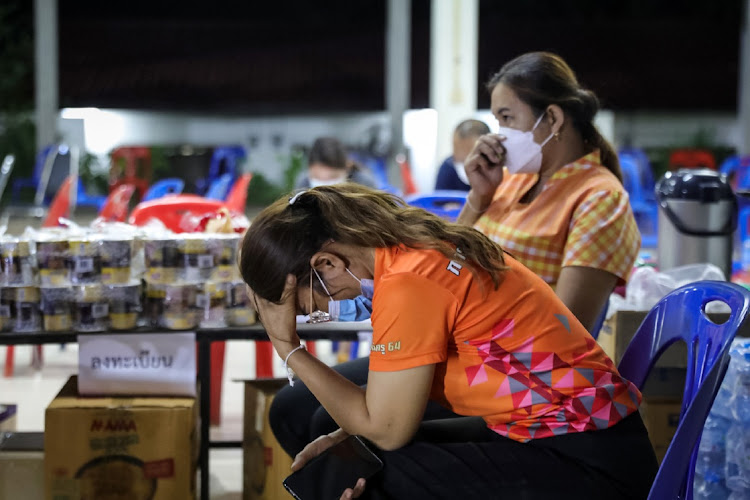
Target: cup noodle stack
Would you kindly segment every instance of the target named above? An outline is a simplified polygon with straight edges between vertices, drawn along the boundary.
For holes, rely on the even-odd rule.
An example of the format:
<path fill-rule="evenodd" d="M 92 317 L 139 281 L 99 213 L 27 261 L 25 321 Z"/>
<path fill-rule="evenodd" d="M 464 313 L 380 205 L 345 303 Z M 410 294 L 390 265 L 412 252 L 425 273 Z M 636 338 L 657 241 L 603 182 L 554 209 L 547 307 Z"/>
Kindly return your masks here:
<path fill-rule="evenodd" d="M 236 254 L 240 236 L 236 234 L 176 234 L 163 230 L 144 230 L 123 224 L 112 224 L 93 229 L 57 228 L 38 231 L 29 230 L 21 237 L 3 236 L 0 240 L 0 326 L 2 331 L 25 332 L 45 331 L 50 332 L 73 331 L 86 333 L 130 330 L 142 326 L 181 330 L 249 325 L 255 323 L 255 315 L 246 298 L 244 284 L 238 276 Z"/>

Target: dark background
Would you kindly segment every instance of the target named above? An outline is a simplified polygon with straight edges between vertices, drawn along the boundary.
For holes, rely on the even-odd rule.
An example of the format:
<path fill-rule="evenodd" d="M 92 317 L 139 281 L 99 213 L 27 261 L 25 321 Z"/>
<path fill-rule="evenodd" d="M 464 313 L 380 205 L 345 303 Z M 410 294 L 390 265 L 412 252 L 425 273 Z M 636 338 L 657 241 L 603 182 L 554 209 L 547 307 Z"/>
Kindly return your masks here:
<path fill-rule="evenodd" d="M 282 113 L 295 114 L 383 110 L 386 0 L 333 0 L 317 2 L 295 0 L 246 2 L 222 0 L 208 2 L 59 0 L 60 74 L 60 107 L 88 106 L 252 114 Z M 479 109 L 490 105 L 483 83 L 507 60 L 529 50 L 552 50 L 562 55 L 578 74 L 580 80 L 599 94 L 605 107 L 617 110 L 735 110 L 742 0 L 480 0 Z M 430 0 L 412 0 L 412 109 L 429 106 Z M 15 38 L 33 36 L 31 0 L 2 0 L 6 7 L 0 9 L 0 54 L 14 50 L 2 36 L 10 30 Z M 33 77 L 30 70 L 15 77 L 15 90 L 0 89 L 0 98 L 33 102 Z"/>

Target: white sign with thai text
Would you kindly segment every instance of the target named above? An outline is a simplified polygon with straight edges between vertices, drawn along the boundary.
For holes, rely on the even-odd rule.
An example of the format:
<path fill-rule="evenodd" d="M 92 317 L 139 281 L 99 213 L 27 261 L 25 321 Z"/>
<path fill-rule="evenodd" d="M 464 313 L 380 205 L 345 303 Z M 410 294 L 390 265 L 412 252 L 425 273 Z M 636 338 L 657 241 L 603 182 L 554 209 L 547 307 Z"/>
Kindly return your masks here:
<path fill-rule="evenodd" d="M 196 396 L 196 350 L 194 333 L 170 333 L 168 334 L 112 334 L 82 335 L 78 336 L 79 350 L 79 366 L 78 387 L 80 395 L 155 395 Z"/>

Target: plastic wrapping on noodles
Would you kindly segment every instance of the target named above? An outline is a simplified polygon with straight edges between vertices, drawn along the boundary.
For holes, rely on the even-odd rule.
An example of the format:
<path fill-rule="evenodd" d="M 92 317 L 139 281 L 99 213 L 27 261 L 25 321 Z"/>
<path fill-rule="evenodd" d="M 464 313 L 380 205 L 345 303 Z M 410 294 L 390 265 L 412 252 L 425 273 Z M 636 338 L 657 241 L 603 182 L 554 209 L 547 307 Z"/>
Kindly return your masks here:
<path fill-rule="evenodd" d="M 139 317 L 142 311 L 141 298 L 141 286 L 139 281 L 132 281 L 127 284 L 114 284 L 104 285 L 104 293 L 109 305 L 109 325 L 111 330 L 128 330 L 133 329 L 137 326 Z"/>
<path fill-rule="evenodd" d="M 72 289 L 73 299 L 73 330 L 80 332 L 98 332 L 107 331 L 109 324 L 109 303 L 104 293 L 104 287 L 100 284 L 74 286 Z"/>
<path fill-rule="evenodd" d="M 0 242 L 0 271 L 2 275 L 0 277 L 0 285 L 19 286 L 32 286 L 37 284 L 36 246 L 34 241 L 27 238 L 1 237 Z"/>
<path fill-rule="evenodd" d="M 182 284 L 178 285 L 164 285 L 164 291 L 163 312 L 161 319 L 160 326 L 172 330 L 190 330 L 198 327 L 201 319 L 201 310 L 198 306 L 198 297 L 201 293 L 203 286 L 190 284 Z"/>
<path fill-rule="evenodd" d="M 3 330 L 17 332 L 36 332 L 41 330 L 40 300 L 39 287 L 6 287 L 0 290 L 0 316 L 2 319 Z"/>
<path fill-rule="evenodd" d="M 108 237 L 100 240 L 99 252 L 101 263 L 101 282 L 108 285 L 121 284 L 127 284 L 131 279 L 131 268 L 133 261 L 133 240 L 129 239 L 116 239 Z"/>
<path fill-rule="evenodd" d="M 201 317 L 199 325 L 203 328 L 219 328 L 227 326 L 226 317 L 227 295 L 227 290 L 228 284 L 220 282 L 207 282 L 204 286 L 201 294 L 197 295 L 197 305 L 200 310 Z"/>
<path fill-rule="evenodd" d="M 78 239 L 69 241 L 69 256 L 67 263 L 70 270 L 70 279 L 73 284 L 90 284 L 101 283 L 102 275 L 101 276 L 102 266 L 100 251 L 101 240 L 89 237 L 85 237 Z"/>
<path fill-rule="evenodd" d="M 246 286 L 244 282 L 240 280 L 236 280 L 229 284 L 227 299 L 226 321 L 229 326 L 248 326 L 254 324 L 256 320 L 256 314 L 250 303 L 249 299 L 247 295 Z"/>
<path fill-rule="evenodd" d="M 145 279 L 150 283 L 157 284 L 162 284 L 175 283 L 179 259 L 178 252 L 179 240 L 175 238 L 166 238 L 164 239 L 146 239 L 143 244 L 144 252 Z"/>
<path fill-rule="evenodd" d="M 200 284 L 212 281 L 219 282 L 229 282 L 237 278 L 236 259 L 240 236 L 232 234 L 204 234 L 186 234 L 174 235 L 168 238 L 149 238 L 144 241 L 145 279 L 152 284 Z"/>
<path fill-rule="evenodd" d="M 207 249 L 214 259 L 214 268 L 210 277 L 212 281 L 229 283 L 239 279 L 239 270 L 237 264 L 237 255 L 241 237 L 237 234 L 212 234 L 207 241 Z"/>
<path fill-rule="evenodd" d="M 71 287 L 40 287 L 40 307 L 42 315 L 43 330 L 47 332 L 63 332 L 72 330 L 73 304 L 73 299 Z"/>
<path fill-rule="evenodd" d="M 13 324 L 11 313 L 11 304 L 13 300 L 13 293 L 11 288 L 0 288 L 0 331 L 4 332 L 8 332 L 12 330 Z"/>
<path fill-rule="evenodd" d="M 153 327 L 160 327 L 164 311 L 166 295 L 166 285 L 151 283 L 146 281 L 144 296 L 144 319 L 147 325 Z"/>
<path fill-rule="evenodd" d="M 37 241 L 37 259 L 39 271 L 40 284 L 43 286 L 70 286 L 72 283 L 70 269 L 68 262 L 70 255 L 68 240 L 49 240 L 45 241 Z"/>

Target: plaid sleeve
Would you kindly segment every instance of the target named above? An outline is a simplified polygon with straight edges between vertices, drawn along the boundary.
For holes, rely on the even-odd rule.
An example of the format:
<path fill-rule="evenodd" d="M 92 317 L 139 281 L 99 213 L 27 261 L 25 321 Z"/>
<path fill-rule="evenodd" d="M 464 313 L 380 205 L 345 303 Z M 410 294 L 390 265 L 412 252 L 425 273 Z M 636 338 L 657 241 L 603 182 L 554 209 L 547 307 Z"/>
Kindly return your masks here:
<path fill-rule="evenodd" d="M 594 193 L 576 208 L 569 227 L 569 235 L 566 242 L 562 267 L 573 266 L 589 267 L 607 271 L 617 276 L 620 284 L 626 283 L 640 247 L 640 235 L 629 202 L 627 193 L 607 190 Z"/>

